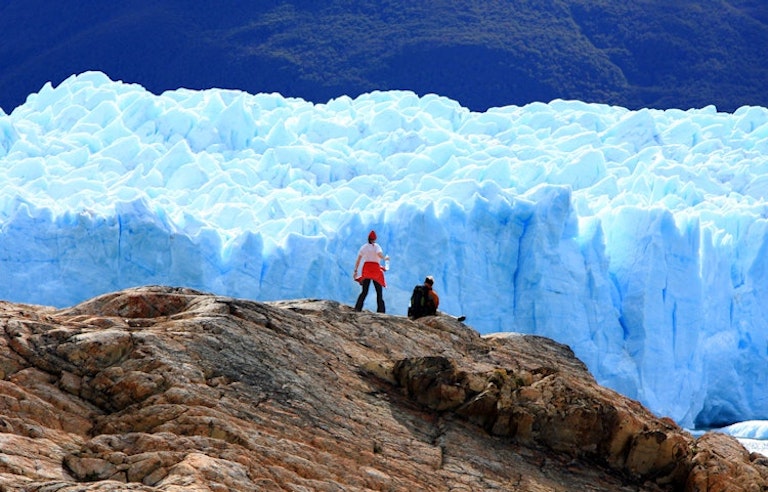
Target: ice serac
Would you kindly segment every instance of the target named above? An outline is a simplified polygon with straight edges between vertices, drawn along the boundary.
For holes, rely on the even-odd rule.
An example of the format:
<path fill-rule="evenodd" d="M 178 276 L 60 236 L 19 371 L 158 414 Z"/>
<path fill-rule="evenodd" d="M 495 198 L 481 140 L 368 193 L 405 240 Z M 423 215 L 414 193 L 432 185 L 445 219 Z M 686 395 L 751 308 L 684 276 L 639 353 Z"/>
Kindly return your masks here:
<path fill-rule="evenodd" d="M 445 313 L 465 314 L 480 332 L 515 331 L 544 335 L 571 346 L 601 382 L 688 426 L 720 425 L 767 416 L 768 352 L 768 109 L 748 106 L 728 115 L 713 107 L 685 110 L 639 110 L 560 100 L 474 113 L 445 97 L 400 91 L 378 91 L 317 104 L 275 94 L 249 94 L 234 90 L 170 91 L 156 96 L 137 85 L 112 81 L 100 72 L 74 75 L 57 87 L 48 84 L 9 114 L 0 116 L 0 299 L 64 307 L 103 293 L 139 285 L 169 284 L 262 301 L 308 297 L 354 302 L 360 286 L 351 279 L 355 256 L 370 229 L 375 229 L 384 250 L 392 259 L 385 296 L 388 314 L 405 315 L 412 286 L 433 274 Z"/>
<path fill-rule="evenodd" d="M 689 418 L 698 414 L 701 408 L 702 359 L 699 347 L 702 336 L 704 300 L 702 294 L 699 258 L 700 231 L 697 223 L 676 225 L 674 216 L 664 208 L 643 209 L 634 207 L 621 207 L 614 212 L 613 223 L 607 242 L 610 246 L 609 255 L 619 297 L 620 321 L 625 333 L 624 342 L 628 354 L 639 368 L 641 393 L 637 396 L 642 400 L 661 404 L 679 418 Z M 680 399 L 681 394 L 690 395 L 695 404 Z"/>
<path fill-rule="evenodd" d="M 528 226 L 522 236 L 515 280 L 514 324 L 510 325 L 510 331 L 527 332 L 565 340 L 594 371 L 613 387 L 620 387 L 625 394 L 636 397 L 639 390 L 637 383 L 638 369 L 636 362 L 628 355 L 618 311 L 614 305 L 616 290 L 609 274 L 608 265 L 603 246 L 603 233 L 599 222 L 584 226 L 581 233 L 576 214 L 571 205 L 571 193 L 568 187 L 539 186 L 525 196 L 535 204 Z"/>

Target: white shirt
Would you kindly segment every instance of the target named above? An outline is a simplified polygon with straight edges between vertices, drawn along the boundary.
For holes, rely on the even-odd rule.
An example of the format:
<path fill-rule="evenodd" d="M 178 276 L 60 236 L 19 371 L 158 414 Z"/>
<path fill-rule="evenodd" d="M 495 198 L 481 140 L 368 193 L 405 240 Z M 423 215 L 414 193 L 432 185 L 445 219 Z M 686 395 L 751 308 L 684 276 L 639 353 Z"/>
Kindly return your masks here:
<path fill-rule="evenodd" d="M 383 254 L 382 248 L 376 243 L 366 243 L 361 247 L 359 251 L 359 255 L 362 263 L 369 262 L 374 262 L 379 263 L 381 258 L 382 257 L 378 256 Z"/>

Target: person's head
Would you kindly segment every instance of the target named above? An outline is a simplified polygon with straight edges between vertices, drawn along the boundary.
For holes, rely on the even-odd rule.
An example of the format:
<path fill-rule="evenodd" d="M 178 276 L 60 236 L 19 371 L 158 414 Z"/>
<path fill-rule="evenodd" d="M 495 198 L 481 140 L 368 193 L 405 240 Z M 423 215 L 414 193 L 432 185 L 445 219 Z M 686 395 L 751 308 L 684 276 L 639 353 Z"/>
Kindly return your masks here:
<path fill-rule="evenodd" d="M 376 234 L 374 230 L 371 230 L 368 236 L 368 241 L 369 243 L 373 243 L 375 242 L 377 238 Z"/>
<path fill-rule="evenodd" d="M 428 286 L 431 289 L 433 285 L 434 281 L 433 277 L 430 275 L 431 276 L 427 276 L 424 281 L 424 285 Z"/>

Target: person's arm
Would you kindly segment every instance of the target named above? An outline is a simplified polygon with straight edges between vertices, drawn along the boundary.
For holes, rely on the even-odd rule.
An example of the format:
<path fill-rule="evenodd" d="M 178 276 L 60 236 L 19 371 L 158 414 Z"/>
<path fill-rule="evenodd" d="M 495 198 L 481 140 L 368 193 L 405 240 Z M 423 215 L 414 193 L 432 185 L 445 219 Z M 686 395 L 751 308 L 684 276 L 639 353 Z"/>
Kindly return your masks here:
<path fill-rule="evenodd" d="M 358 275 L 357 274 L 358 270 L 362 255 L 360 254 L 358 254 L 355 264 L 353 275 L 353 278 L 357 278 Z"/>
<path fill-rule="evenodd" d="M 384 260 L 388 260 L 389 259 L 388 255 L 386 256 L 385 256 L 381 247 L 379 245 L 377 248 L 377 253 L 379 258 Z"/>

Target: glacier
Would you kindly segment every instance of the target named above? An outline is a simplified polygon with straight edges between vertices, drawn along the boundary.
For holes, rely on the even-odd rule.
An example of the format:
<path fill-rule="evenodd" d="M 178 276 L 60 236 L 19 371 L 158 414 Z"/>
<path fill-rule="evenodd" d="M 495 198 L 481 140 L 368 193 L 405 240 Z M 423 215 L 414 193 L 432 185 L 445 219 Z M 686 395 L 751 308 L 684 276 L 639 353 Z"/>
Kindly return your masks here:
<path fill-rule="evenodd" d="M 404 316 L 412 287 L 433 274 L 442 312 L 468 315 L 467 324 L 482 333 L 514 331 L 547 336 L 570 346 L 600 382 L 691 428 L 708 428 L 768 418 L 768 220 L 768 109 L 746 106 L 724 114 L 712 106 L 683 110 L 630 109 L 563 99 L 473 112 L 442 96 L 401 91 L 380 91 L 316 104 L 274 93 L 251 94 L 233 90 L 173 90 L 155 96 L 139 85 L 114 81 L 101 72 L 86 72 L 43 87 L 10 113 L 0 113 L 0 299 L 64 307 L 97 295 L 137 285 L 166 284 L 263 301 L 306 297 L 331 299 L 353 305 L 360 288 L 351 278 L 356 254 L 372 228 L 391 263 L 385 292 L 388 314 Z M 368 295 L 366 309 L 372 309 L 376 297 Z"/>

